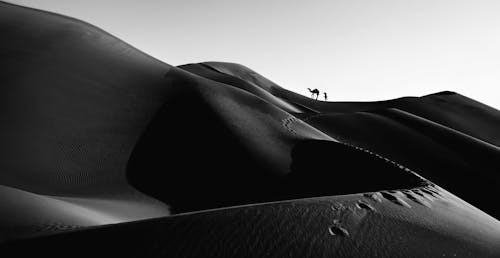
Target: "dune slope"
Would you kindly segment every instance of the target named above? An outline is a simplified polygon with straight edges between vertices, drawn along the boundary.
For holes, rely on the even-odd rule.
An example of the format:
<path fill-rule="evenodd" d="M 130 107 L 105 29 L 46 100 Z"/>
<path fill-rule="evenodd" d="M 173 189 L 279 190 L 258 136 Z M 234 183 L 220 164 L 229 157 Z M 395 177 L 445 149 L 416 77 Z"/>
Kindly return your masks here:
<path fill-rule="evenodd" d="M 79 21 L 58 15 L 24 8 L 0 2 L 0 33 L 2 37 L 0 44 L 0 99 L 0 136 L 3 143 L 0 147 L 1 161 L 0 184 L 23 191 L 0 196 L 0 203 L 11 203 L 15 193 L 28 192 L 44 199 L 55 200 L 46 202 L 47 209 L 58 202 L 57 212 L 32 214 L 34 220 L 26 220 L 22 232 L 31 227 L 35 231 L 47 224 L 63 221 L 72 208 L 62 209 L 58 208 L 62 204 L 54 199 L 59 197 L 84 198 L 90 201 L 77 204 L 93 209 L 102 200 L 114 200 L 118 203 L 128 203 L 131 211 L 125 214 L 112 212 L 104 216 L 117 219 L 95 220 L 93 225 L 155 217 L 168 214 L 167 206 L 129 186 L 124 175 L 127 161 L 133 147 L 155 112 L 163 102 L 165 87 L 170 82 L 162 76 L 172 67 L 145 55 L 97 28 Z M 39 205 L 34 199 L 18 197 L 23 201 L 19 213 L 34 212 Z M 79 223 L 76 217 L 68 227 L 89 226 L 88 218 Z M 12 226 L 5 217 L 1 215 L 0 228 Z M 144 212 L 131 207 L 143 207 L 151 212 Z M 7 237 L 1 229 L 0 239 Z"/>

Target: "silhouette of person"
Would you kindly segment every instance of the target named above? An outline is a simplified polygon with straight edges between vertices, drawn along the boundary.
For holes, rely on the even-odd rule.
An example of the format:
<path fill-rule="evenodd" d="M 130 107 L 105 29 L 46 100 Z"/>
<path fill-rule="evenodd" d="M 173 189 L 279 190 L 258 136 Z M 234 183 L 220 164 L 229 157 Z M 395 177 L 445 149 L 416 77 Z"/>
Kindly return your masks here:
<path fill-rule="evenodd" d="M 326 92 L 322 93 L 324 94 L 324 100 L 327 101 L 327 93 Z"/>

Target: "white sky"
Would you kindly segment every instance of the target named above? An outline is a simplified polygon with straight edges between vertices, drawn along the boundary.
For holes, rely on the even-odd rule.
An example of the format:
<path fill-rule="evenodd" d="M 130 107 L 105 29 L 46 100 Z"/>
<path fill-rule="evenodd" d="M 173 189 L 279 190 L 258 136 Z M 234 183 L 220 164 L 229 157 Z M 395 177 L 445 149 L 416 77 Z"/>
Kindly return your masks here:
<path fill-rule="evenodd" d="M 500 110 L 500 1 L 470 0 L 344 0 L 307 1 L 291 0 L 160 0 L 156 1 L 110 0 L 10 0 L 10 2 L 64 14 L 92 23 L 164 62 L 174 65 L 206 61 L 224 61 L 241 63 L 288 89 L 308 96 L 307 87 L 327 91 L 331 101 L 355 101 L 378 100 L 407 96 L 418 96 L 445 90 L 456 91 Z"/>

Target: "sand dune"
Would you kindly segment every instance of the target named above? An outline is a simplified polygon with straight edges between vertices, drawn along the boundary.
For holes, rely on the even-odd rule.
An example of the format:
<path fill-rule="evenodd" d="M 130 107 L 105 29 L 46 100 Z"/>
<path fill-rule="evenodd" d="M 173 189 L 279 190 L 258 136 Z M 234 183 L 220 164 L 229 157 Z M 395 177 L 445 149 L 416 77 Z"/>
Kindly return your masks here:
<path fill-rule="evenodd" d="M 33 254 L 55 257 L 71 256 L 178 257 L 386 257 L 417 256 L 500 257 L 500 210 L 493 201 L 500 192 L 497 159 L 500 154 L 500 111 L 453 92 L 442 92 L 421 97 L 408 97 L 378 102 L 330 102 L 316 101 L 285 89 L 244 66 L 232 63 L 210 62 L 173 67 L 149 56 L 92 25 L 67 17 L 0 2 L 0 81 L 0 136 L 3 143 L 0 147 L 0 252 L 18 257 Z"/>
<path fill-rule="evenodd" d="M 171 67 L 145 55 L 97 28 L 79 21 L 57 15 L 0 3 L 1 63 L 1 119 L 0 135 L 2 144 L 0 151 L 2 157 L 0 179 L 1 185 L 22 190 L 19 194 L 31 193 L 38 198 L 53 200 L 52 196 L 110 200 L 129 201 L 132 208 L 150 203 L 152 213 L 145 215 L 141 212 L 111 213 L 104 215 L 115 218 L 114 222 L 120 222 L 169 214 L 167 206 L 129 186 L 124 175 L 128 158 L 136 142 L 156 111 L 161 106 L 167 81 L 163 76 Z M 65 215 L 54 212 L 42 218 L 43 214 L 37 214 L 41 221 L 62 220 Z M 89 226 L 88 219 L 84 218 L 80 224 L 75 216 L 72 226 Z M 20 204 L 29 207 L 38 207 L 35 200 L 20 197 L 28 203 Z M 25 227 L 37 229 L 37 225 L 31 220 L 26 220 Z M 0 202 L 6 203 L 14 197 L 1 195 Z M 2 226 L 11 226 L 10 221 L 1 221 Z M 26 208 L 26 212 L 34 212 L 38 208 Z M 95 221 L 94 225 L 111 221 L 103 219 L 103 222 Z M 53 201 L 48 201 L 46 207 L 52 206 Z M 2 230 L 0 238 L 5 238 Z"/>
<path fill-rule="evenodd" d="M 64 250 L 78 250 L 82 257 L 102 256 L 106 255 L 132 257 L 406 257 L 496 257 L 500 251 L 498 243 L 499 222 L 440 188 L 427 187 L 408 190 L 385 191 L 362 194 L 306 199 L 222 209 L 172 216 L 164 218 L 77 231 L 14 243 L 6 246 L 7 252 L 12 250 L 21 255 L 25 254 L 26 247 L 36 248 L 37 254 L 63 258 L 68 253 Z M 68 249 L 61 250 L 61 245 Z M 85 248 L 80 247 L 85 242 Z"/>

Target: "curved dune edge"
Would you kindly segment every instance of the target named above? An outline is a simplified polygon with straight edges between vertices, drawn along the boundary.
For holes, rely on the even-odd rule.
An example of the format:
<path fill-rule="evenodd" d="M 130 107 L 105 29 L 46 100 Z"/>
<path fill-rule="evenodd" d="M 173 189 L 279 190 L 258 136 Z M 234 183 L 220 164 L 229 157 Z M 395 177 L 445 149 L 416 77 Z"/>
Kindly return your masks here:
<path fill-rule="evenodd" d="M 123 255 L 127 257 L 161 257 L 165 256 L 204 257 L 351 257 L 380 256 L 385 257 L 405 256 L 420 257 L 440 255 L 455 257 L 496 257 L 500 251 L 498 246 L 500 223 L 496 220 L 439 187 L 421 187 L 421 188 L 373 192 L 362 194 L 304 199 L 195 212 L 157 219 L 77 231 L 7 244 L 4 249 L 22 255 L 31 253 L 26 248 L 36 249 L 37 254 L 49 254 L 53 257 L 62 257 L 67 254 L 66 250 L 75 250 L 84 242 L 88 248 L 80 249 L 79 253 L 81 257 L 96 255 Z"/>
<path fill-rule="evenodd" d="M 445 255 L 493 257 L 499 255 L 500 209 L 491 204 L 488 197 L 500 194 L 497 159 L 500 154 L 500 111 L 452 92 L 443 92 L 420 97 L 408 97 L 378 102 L 321 102 L 290 92 L 240 64 L 211 62 L 173 67 L 150 57 L 95 27 L 70 18 L 0 2 L 1 67 L 8 72 L 2 79 L 0 109 L 1 137 L 0 210 L 0 249 L 21 254 L 34 251 L 60 256 L 84 242 L 90 246 L 77 255 L 100 255 L 115 252 L 128 256 L 200 256 L 325 256 L 428 256 Z M 53 252 L 57 245 L 61 252 Z"/>
<path fill-rule="evenodd" d="M 153 205 L 146 200 L 131 196 L 118 199 L 61 197 L 40 195 L 4 186 L 0 186 L 1 201 L 0 208 L 3 212 L 2 213 L 0 229 L 1 235 L 0 241 L 23 238 L 29 238 L 71 230 L 94 226 L 112 224 L 164 216 L 166 208 L 164 204 L 158 203 Z"/>

